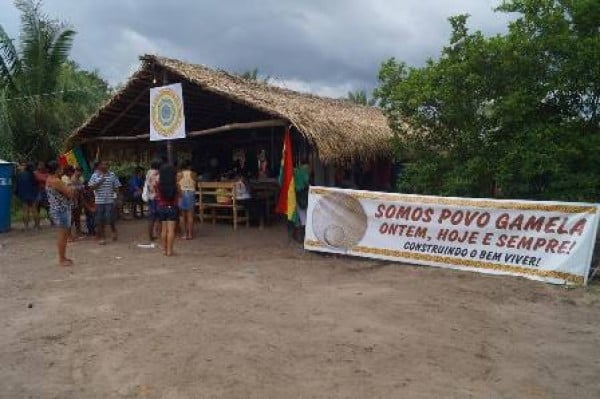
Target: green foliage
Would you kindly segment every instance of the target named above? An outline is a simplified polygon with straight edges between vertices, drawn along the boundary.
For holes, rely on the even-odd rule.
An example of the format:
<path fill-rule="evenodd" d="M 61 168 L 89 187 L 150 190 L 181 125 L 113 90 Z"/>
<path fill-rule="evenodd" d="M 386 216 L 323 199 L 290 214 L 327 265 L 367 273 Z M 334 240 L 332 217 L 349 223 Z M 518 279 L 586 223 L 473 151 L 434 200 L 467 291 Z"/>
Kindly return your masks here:
<path fill-rule="evenodd" d="M 59 84 L 59 91 L 63 92 L 61 99 L 61 120 L 63 120 L 63 129 L 68 133 L 77 127 L 93 112 L 97 110 L 98 106 L 106 101 L 109 95 L 110 89 L 107 84 L 99 75 L 97 71 L 89 71 L 81 70 L 75 62 L 71 61 L 67 61 L 63 66 L 60 77 Z"/>
<path fill-rule="evenodd" d="M 83 71 L 68 59 L 75 34 L 74 30 L 59 22 L 50 18 L 41 11 L 41 2 L 30 0 L 16 0 L 15 5 L 21 13 L 21 28 L 18 47 L 0 25 L 0 133 L 0 156 L 9 158 L 38 159 L 51 159 L 57 155 L 67 134 L 78 125 L 107 97 L 107 84 L 94 73 Z"/>
<path fill-rule="evenodd" d="M 15 159 L 15 153 L 13 139 L 13 135 L 9 121 L 9 115 L 8 102 L 6 101 L 7 95 L 7 90 L 0 86 L 0 159 L 4 159 L 11 160 Z"/>
<path fill-rule="evenodd" d="M 449 45 L 444 48 L 439 59 L 429 60 L 423 68 L 410 68 L 394 59 L 383 62 L 379 74 L 380 85 L 375 94 L 396 133 L 395 146 L 398 158 L 411 160 L 398 185 L 402 191 L 442 195 L 596 201 L 600 198 L 600 57 L 600 2 L 593 0 L 514 0 L 504 2 L 498 11 L 518 13 L 507 34 L 485 37 L 479 32 L 470 33 L 467 28 L 467 15 L 451 17 L 452 33 Z"/>
<path fill-rule="evenodd" d="M 367 92 L 364 90 L 359 90 L 352 92 L 348 92 L 348 100 L 356 104 L 367 106 L 375 106 L 376 104 L 376 99 L 374 98 L 368 98 Z"/>
<path fill-rule="evenodd" d="M 142 167 L 144 170 L 144 172 L 149 169 L 149 165 L 145 164 L 141 164 L 133 162 L 122 162 L 124 163 L 112 164 L 110 166 L 110 170 L 116 174 L 120 181 L 125 183 L 128 182 L 134 173 L 137 167 Z"/>

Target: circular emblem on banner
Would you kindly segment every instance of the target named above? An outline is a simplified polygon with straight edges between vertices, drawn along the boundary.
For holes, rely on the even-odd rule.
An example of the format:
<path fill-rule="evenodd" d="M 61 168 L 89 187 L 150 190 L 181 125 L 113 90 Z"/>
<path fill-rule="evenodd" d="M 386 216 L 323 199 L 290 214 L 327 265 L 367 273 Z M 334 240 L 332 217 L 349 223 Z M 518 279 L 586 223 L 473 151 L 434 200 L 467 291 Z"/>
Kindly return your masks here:
<path fill-rule="evenodd" d="M 325 195 L 318 201 L 312 215 L 312 226 L 313 232 L 319 241 L 331 247 L 344 250 L 349 250 L 360 242 L 366 233 L 367 225 L 367 216 L 360 202 L 351 196 L 343 193 L 334 192 Z"/>
<path fill-rule="evenodd" d="M 182 122 L 182 103 L 178 95 L 172 89 L 166 88 L 160 90 L 158 94 L 155 97 L 151 105 L 152 115 L 152 123 L 156 132 L 165 137 L 169 137 L 176 133 Z"/>

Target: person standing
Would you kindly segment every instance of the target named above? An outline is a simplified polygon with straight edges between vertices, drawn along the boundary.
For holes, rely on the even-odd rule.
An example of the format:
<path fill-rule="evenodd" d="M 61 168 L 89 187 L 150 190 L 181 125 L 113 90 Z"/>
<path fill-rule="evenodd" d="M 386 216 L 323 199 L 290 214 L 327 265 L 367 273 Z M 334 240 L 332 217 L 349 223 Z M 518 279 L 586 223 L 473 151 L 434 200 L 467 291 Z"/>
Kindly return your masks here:
<path fill-rule="evenodd" d="M 133 174 L 128 182 L 128 198 L 131 204 L 133 217 L 137 219 L 138 217 L 137 209 L 140 208 L 139 217 L 143 217 L 143 209 L 142 194 L 144 185 L 144 181 L 142 176 L 143 170 L 141 167 L 136 167 Z"/>
<path fill-rule="evenodd" d="M 66 249 L 71 227 L 71 201 L 73 194 L 73 190 L 61 181 L 62 168 L 54 161 L 50 161 L 47 166 L 49 174 L 46 180 L 46 189 L 50 211 L 49 215 L 58 232 L 57 244 L 60 266 L 71 266 L 74 262 L 66 257 Z"/>
<path fill-rule="evenodd" d="M 234 176 L 234 183 L 236 203 L 243 206 L 246 210 L 249 223 L 253 223 L 257 222 L 260 229 L 264 228 L 265 219 L 266 215 L 265 210 L 265 204 L 262 199 L 253 197 L 251 193 L 250 184 L 248 178 L 240 173 L 236 173 Z"/>
<path fill-rule="evenodd" d="M 38 161 L 37 168 L 34 172 L 34 175 L 37 185 L 38 190 L 36 204 L 37 202 L 37 211 L 34 216 L 35 216 L 35 227 L 40 229 L 41 210 L 42 208 L 46 210 L 46 213 L 49 217 L 49 207 L 47 195 L 46 190 L 46 182 L 49 175 L 46 167 L 46 163 L 42 161 Z M 50 218 L 51 225 L 53 223 L 52 218 Z"/>
<path fill-rule="evenodd" d="M 196 186 L 197 176 L 195 172 L 191 170 L 191 162 L 187 160 L 182 163 L 182 169 L 178 174 L 177 179 L 180 192 L 179 208 L 180 212 L 180 225 L 183 232 L 182 239 L 187 240 L 191 240 L 193 236 L 194 212 L 195 208 Z"/>
<path fill-rule="evenodd" d="M 37 220 L 37 205 L 38 191 L 33 169 L 33 164 L 22 162 L 20 165 L 20 172 L 16 175 L 15 193 L 22 204 L 22 218 L 25 229 L 29 228 L 29 223 L 31 219 Z"/>
<path fill-rule="evenodd" d="M 72 212 L 72 223 L 75 228 L 75 238 L 81 237 L 83 233 L 81 227 L 82 201 L 82 195 L 84 186 L 84 182 L 82 174 L 83 170 L 79 167 L 75 167 L 70 178 L 69 185 L 74 189 Z"/>
<path fill-rule="evenodd" d="M 96 215 L 95 220 L 98 228 L 97 231 L 99 238 L 99 245 L 106 245 L 105 232 L 105 225 L 110 225 L 113 241 L 117 241 L 117 232 L 114 220 L 115 194 L 117 189 L 121 186 L 119 179 L 113 172 L 109 171 L 109 164 L 105 161 L 101 161 L 89 181 L 89 186 L 94 190 L 96 211 Z"/>
<path fill-rule="evenodd" d="M 179 196 L 175 169 L 172 165 L 165 163 L 160 167 L 158 181 L 156 188 L 156 200 L 158 217 L 161 223 L 161 239 L 165 256 L 173 256 L 173 251 L 176 225 L 178 220 L 178 209 L 177 205 Z"/>
<path fill-rule="evenodd" d="M 72 165 L 61 166 L 61 180 L 64 185 L 72 189 L 71 182 L 71 178 L 74 172 L 74 169 Z M 71 199 L 71 211 L 73 211 L 75 204 L 76 199 L 74 193 Z M 72 232 L 70 228 L 69 233 L 68 242 L 72 242 L 77 238 L 72 235 Z M 71 214 L 71 224 L 73 224 L 73 218 Z"/>
<path fill-rule="evenodd" d="M 262 149 L 259 153 L 258 156 L 258 179 L 260 180 L 269 178 L 268 177 L 268 163 L 267 159 L 266 150 Z"/>
<path fill-rule="evenodd" d="M 96 237 L 95 220 L 96 207 L 95 204 L 95 198 L 93 190 L 90 188 L 88 184 L 85 184 L 82 192 L 81 197 L 82 207 L 85 215 L 87 234 L 90 237 Z"/>
<path fill-rule="evenodd" d="M 61 178 L 62 182 L 66 185 L 70 185 L 71 183 L 71 178 L 74 173 L 74 167 L 70 165 L 68 165 L 62 168 L 63 172 Z"/>
<path fill-rule="evenodd" d="M 296 192 L 296 209 L 298 217 L 298 224 L 296 229 L 294 235 L 298 241 L 304 241 L 305 230 L 307 214 L 308 201 L 310 182 L 310 167 L 307 158 L 303 158 L 300 164 L 294 170 L 294 180 Z"/>
<path fill-rule="evenodd" d="M 159 158 L 152 160 L 150 168 L 146 175 L 144 191 L 145 191 L 147 196 L 146 199 L 148 203 L 148 217 L 149 221 L 148 228 L 148 238 L 151 243 L 157 236 L 156 230 L 157 230 L 158 220 L 156 198 L 156 187 L 159 175 L 159 170 L 161 166 L 162 162 Z"/>

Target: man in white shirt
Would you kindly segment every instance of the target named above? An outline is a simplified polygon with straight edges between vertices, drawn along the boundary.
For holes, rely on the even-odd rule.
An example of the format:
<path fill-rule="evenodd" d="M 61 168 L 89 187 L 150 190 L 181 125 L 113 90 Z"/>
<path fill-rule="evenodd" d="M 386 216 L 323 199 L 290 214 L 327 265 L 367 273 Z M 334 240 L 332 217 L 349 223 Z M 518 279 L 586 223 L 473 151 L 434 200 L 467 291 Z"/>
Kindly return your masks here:
<path fill-rule="evenodd" d="M 109 171 L 109 166 L 107 162 L 101 161 L 89 180 L 89 186 L 94 190 L 96 209 L 96 213 L 95 217 L 98 228 L 99 242 L 100 246 L 106 244 L 104 229 L 105 224 L 109 224 L 111 228 L 113 241 L 117 241 L 117 232 L 115 224 L 115 204 L 116 192 L 121 185 L 119 179 L 113 172 Z"/>

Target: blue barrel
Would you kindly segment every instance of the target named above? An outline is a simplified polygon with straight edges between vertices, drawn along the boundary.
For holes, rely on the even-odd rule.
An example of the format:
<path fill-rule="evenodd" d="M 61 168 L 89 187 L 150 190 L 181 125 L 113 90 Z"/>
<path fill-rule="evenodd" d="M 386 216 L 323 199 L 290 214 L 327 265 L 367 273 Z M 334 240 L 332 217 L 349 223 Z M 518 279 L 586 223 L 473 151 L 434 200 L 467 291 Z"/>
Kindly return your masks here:
<path fill-rule="evenodd" d="M 0 160 L 0 233 L 10 231 L 11 219 L 11 202 L 13 190 L 12 185 L 13 170 L 14 172 L 13 164 Z"/>

